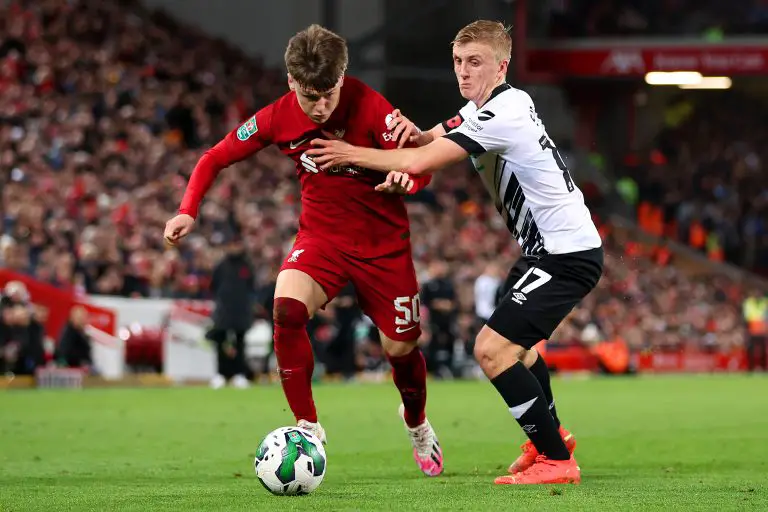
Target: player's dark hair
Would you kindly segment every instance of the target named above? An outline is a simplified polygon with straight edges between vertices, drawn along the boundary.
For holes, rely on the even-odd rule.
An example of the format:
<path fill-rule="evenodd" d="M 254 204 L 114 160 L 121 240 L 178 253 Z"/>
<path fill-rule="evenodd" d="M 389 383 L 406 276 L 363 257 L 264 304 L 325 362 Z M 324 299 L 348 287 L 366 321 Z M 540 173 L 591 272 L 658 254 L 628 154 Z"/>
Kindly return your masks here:
<path fill-rule="evenodd" d="M 290 39 L 284 57 L 287 70 L 292 77 L 301 87 L 318 92 L 325 92 L 335 87 L 339 80 L 345 72 L 348 64 L 348 51 L 345 39 L 333 32 L 317 24 L 313 24 Z"/>

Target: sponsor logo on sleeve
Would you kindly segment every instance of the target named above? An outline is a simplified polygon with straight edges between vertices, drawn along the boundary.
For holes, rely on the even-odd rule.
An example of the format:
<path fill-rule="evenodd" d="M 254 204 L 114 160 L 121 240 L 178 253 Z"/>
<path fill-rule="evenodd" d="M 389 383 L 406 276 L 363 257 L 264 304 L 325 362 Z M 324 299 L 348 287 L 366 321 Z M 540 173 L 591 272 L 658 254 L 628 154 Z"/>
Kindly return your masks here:
<path fill-rule="evenodd" d="M 255 115 L 254 115 L 238 128 L 237 133 L 237 138 L 241 141 L 245 141 L 253 135 L 258 132 Z"/>

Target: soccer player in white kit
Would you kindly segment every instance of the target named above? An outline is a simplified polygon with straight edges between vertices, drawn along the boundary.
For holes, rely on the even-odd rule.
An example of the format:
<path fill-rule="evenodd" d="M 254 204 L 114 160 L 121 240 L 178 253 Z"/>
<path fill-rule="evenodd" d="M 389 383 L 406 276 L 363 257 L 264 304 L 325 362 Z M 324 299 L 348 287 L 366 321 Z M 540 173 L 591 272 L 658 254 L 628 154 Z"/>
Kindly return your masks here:
<path fill-rule="evenodd" d="M 420 147 L 386 151 L 352 146 L 340 140 L 315 140 L 309 154 L 321 168 L 348 163 L 389 173 L 386 182 L 397 183 L 411 175 L 427 174 L 470 157 L 513 237 L 522 248 L 522 255 L 507 277 L 502 301 L 478 335 L 474 351 L 476 359 L 529 439 L 523 446 L 523 454 L 509 467 L 509 474 L 496 478 L 496 484 L 580 483 L 580 470 L 573 456 L 575 438 L 561 426 L 555 410 L 547 366 L 533 346 L 548 337 L 578 302 L 595 287 L 603 271 L 603 245 L 580 190 L 574 183 L 566 165 L 537 114 L 530 95 L 507 84 L 505 79 L 511 52 L 511 38 L 502 23 L 480 20 L 461 29 L 453 42 L 454 68 L 462 96 L 469 101 L 457 116 L 423 133 L 395 110 L 392 124 L 402 125 L 392 133 L 409 130 Z"/>

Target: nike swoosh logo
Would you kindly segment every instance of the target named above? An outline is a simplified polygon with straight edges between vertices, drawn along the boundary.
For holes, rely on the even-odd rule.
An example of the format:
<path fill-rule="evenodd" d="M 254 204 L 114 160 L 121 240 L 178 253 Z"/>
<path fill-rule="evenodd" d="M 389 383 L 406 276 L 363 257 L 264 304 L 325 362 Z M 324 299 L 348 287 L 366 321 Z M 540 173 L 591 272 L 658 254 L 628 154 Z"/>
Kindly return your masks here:
<path fill-rule="evenodd" d="M 413 329 L 417 327 L 417 325 L 413 325 L 413 326 L 403 329 L 404 328 L 397 327 L 395 330 L 395 332 L 399 334 L 404 333 Z"/>
<path fill-rule="evenodd" d="M 308 138 L 305 138 L 297 142 L 291 142 L 289 145 L 290 149 L 292 150 L 297 148 L 302 145 L 302 144 L 308 140 Z"/>

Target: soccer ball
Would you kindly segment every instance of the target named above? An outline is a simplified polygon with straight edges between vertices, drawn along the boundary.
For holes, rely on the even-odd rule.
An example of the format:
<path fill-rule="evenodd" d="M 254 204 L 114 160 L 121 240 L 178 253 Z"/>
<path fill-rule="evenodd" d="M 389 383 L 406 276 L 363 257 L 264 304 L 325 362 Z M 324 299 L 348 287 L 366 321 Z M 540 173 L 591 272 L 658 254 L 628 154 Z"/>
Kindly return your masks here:
<path fill-rule="evenodd" d="M 291 426 L 279 428 L 267 434 L 258 447 L 254 463 L 255 472 L 259 480 L 266 489 L 275 495 L 294 495 L 309 494 L 319 486 L 325 476 L 326 468 L 326 454 L 321 442 L 317 437 L 306 429 Z"/>

